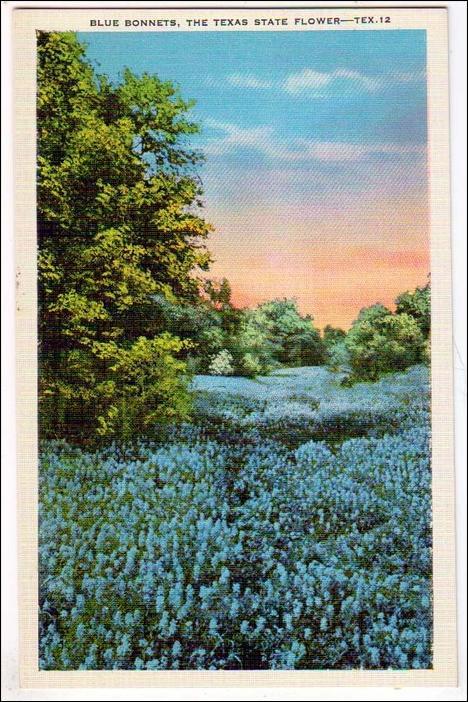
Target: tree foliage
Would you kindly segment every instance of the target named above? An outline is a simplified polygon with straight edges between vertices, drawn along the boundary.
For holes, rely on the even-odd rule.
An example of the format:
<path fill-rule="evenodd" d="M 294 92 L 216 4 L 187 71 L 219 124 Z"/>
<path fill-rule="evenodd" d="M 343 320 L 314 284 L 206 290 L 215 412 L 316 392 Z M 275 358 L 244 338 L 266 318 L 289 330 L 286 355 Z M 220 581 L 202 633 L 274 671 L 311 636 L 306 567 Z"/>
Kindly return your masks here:
<path fill-rule="evenodd" d="M 346 336 L 345 343 L 347 358 L 351 371 L 350 380 L 376 380 L 383 374 L 390 372 L 403 370 L 418 363 L 427 362 L 427 342 L 419 324 L 415 317 L 405 312 L 392 313 L 389 309 L 378 303 L 361 311 Z"/>
<path fill-rule="evenodd" d="M 155 295 L 155 314 L 154 323 L 190 342 L 184 353 L 192 370 L 200 373 L 219 374 L 221 369 L 226 367 L 226 374 L 236 374 L 250 377 L 268 373 L 275 368 L 282 366 L 318 365 L 326 361 L 326 348 L 310 316 L 300 316 L 295 300 L 279 299 L 263 303 L 254 308 L 238 309 L 232 303 L 230 286 L 226 278 L 220 281 L 209 280 L 204 282 L 204 294 L 196 302 L 172 301 L 161 295 Z M 230 360 L 228 365 L 220 361 L 228 355 Z"/>
<path fill-rule="evenodd" d="M 325 347 L 318 331 L 314 326 L 312 316 L 301 316 L 298 310 L 296 301 L 289 299 L 277 299 L 261 304 L 253 310 L 246 310 L 242 319 L 234 351 L 234 356 L 242 374 L 249 375 L 265 372 L 281 365 L 292 366 L 317 365 L 324 363 L 326 356 Z"/>
<path fill-rule="evenodd" d="M 343 329 L 335 327 L 331 325 L 326 325 L 323 330 L 323 339 L 325 346 L 329 349 L 335 345 L 343 341 L 346 335 L 346 333 Z"/>
<path fill-rule="evenodd" d="M 431 293 L 430 282 L 424 286 L 418 287 L 413 291 L 407 291 L 398 296 L 395 302 L 397 314 L 407 314 L 415 319 L 425 339 L 429 338 L 431 323 Z"/>
<path fill-rule="evenodd" d="M 147 74 L 137 77 L 127 69 L 118 84 L 96 74 L 85 56 L 85 49 L 73 33 L 39 33 L 38 38 L 38 83 L 37 106 L 38 142 L 38 270 L 40 381 L 40 404 L 43 430 L 47 435 L 56 425 L 65 434 L 87 425 L 104 433 L 115 434 L 124 411 L 133 416 L 138 426 L 146 427 L 150 421 L 186 415 L 188 396 L 179 378 L 185 367 L 176 357 L 188 346 L 174 336 L 162 335 L 166 328 L 157 324 L 155 301 L 158 295 L 173 301 L 196 301 L 200 285 L 196 270 L 206 270 L 210 259 L 203 242 L 211 229 L 198 213 L 201 191 L 195 168 L 201 157 L 187 145 L 187 138 L 199 129 L 187 116 L 191 104 L 183 100 L 174 85 Z M 141 406 L 132 414 L 128 409 L 131 404 Z M 149 388 L 157 382 L 160 390 Z"/>

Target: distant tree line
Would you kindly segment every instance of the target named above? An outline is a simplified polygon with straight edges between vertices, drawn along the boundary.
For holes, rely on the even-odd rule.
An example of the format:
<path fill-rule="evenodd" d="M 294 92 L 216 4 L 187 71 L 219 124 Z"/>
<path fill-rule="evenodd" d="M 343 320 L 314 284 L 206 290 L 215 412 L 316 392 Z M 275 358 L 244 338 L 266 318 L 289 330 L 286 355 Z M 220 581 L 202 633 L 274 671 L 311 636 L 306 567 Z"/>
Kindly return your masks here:
<path fill-rule="evenodd" d="M 224 278 L 220 283 L 210 280 L 206 282 L 202 295 L 198 303 L 173 303 L 161 295 L 155 301 L 159 309 L 157 324 L 188 342 L 184 355 L 190 370 L 197 373 L 252 376 L 269 373 L 274 369 L 284 365 L 289 366 L 319 365 L 327 361 L 326 347 L 310 316 L 303 316 L 299 313 L 296 301 L 289 299 L 277 299 L 263 303 L 252 309 L 238 309 L 231 303 L 231 289 L 228 281 Z"/>

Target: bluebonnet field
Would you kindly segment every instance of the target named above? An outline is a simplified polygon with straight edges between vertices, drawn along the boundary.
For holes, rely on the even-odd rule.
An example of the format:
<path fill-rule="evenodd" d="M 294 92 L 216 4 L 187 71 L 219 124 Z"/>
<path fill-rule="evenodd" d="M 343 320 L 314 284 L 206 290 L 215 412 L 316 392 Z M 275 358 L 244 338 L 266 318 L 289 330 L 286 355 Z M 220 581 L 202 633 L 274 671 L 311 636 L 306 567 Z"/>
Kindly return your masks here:
<path fill-rule="evenodd" d="M 195 423 L 161 429 L 160 440 L 90 452 L 57 442 L 44 444 L 40 472 L 40 663 L 41 669 L 402 669 L 431 667 L 431 489 L 429 439 L 429 378 L 427 368 L 419 366 L 370 384 L 341 387 L 337 376 L 323 368 L 299 368 L 280 371 L 267 378 L 254 379 L 199 376 L 195 379 L 197 410 Z"/>

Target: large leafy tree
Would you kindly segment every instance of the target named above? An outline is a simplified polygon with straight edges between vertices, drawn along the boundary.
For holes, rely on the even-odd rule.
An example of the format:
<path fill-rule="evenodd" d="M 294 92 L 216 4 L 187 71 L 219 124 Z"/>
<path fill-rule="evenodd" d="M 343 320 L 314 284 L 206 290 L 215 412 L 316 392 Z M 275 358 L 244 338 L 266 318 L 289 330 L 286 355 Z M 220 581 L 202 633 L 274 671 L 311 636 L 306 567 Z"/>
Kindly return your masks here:
<path fill-rule="evenodd" d="M 118 83 L 96 74 L 85 55 L 85 49 L 73 33 L 39 33 L 38 42 L 37 130 L 38 134 L 38 275 L 41 414 L 45 433 L 79 433 L 86 422 L 103 433 L 115 433 L 128 422 L 129 406 L 140 407 L 134 418 L 139 427 L 168 416 L 185 416 L 187 407 L 182 363 L 174 361 L 185 344 L 155 325 L 154 300 L 158 294 L 174 302 L 197 300 L 200 284 L 196 270 L 207 270 L 210 259 L 203 242 L 211 229 L 200 215 L 201 187 L 195 170 L 201 156 L 188 145 L 188 139 L 199 128 L 187 117 L 191 104 L 183 100 L 174 85 L 147 74 L 137 77 L 127 69 Z M 157 394 L 149 389 L 156 381 L 159 387 Z"/>

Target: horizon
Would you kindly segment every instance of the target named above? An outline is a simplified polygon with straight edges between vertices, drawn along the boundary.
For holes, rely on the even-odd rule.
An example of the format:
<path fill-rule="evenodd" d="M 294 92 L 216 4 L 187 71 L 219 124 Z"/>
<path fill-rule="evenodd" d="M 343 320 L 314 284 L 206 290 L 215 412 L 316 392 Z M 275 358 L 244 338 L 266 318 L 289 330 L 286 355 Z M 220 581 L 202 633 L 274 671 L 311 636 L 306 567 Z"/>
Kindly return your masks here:
<path fill-rule="evenodd" d="M 179 85 L 183 99 L 197 101 L 190 115 L 203 129 L 191 142 L 207 157 L 200 171 L 204 192 L 204 218 L 216 227 L 206 244 L 214 259 L 208 277 L 229 279 L 234 305 L 249 308 L 275 298 L 296 298 L 301 314 L 310 314 L 320 329 L 329 324 L 347 329 L 362 308 L 380 302 L 392 309 L 395 296 L 425 283 L 430 270 L 428 196 L 426 152 L 427 135 L 425 66 L 427 49 L 424 30 L 354 31 L 325 31 L 263 32 L 77 33 L 87 45 L 87 56 L 100 71 L 115 80 L 126 66 L 136 73 L 148 72 Z"/>

